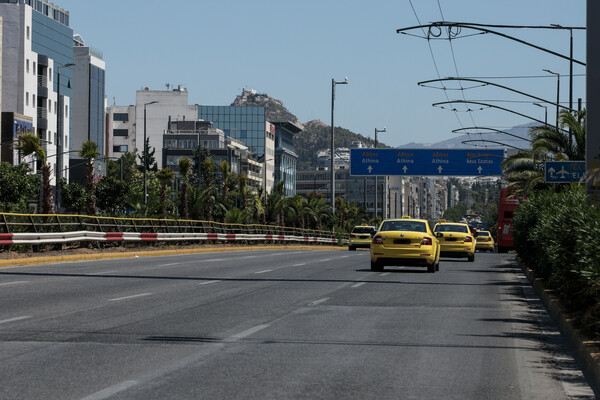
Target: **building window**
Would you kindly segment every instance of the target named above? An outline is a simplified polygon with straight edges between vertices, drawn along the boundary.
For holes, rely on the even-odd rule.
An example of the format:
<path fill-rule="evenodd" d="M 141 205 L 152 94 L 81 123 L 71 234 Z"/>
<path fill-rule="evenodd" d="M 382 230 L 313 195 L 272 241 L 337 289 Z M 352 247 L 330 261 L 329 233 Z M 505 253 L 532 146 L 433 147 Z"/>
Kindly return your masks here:
<path fill-rule="evenodd" d="M 120 121 L 125 122 L 129 121 L 129 114 L 127 113 L 114 113 L 113 116 L 113 121 Z"/>
<path fill-rule="evenodd" d="M 29 73 L 30 72 L 30 68 L 29 59 L 26 59 L 26 73 Z"/>
<path fill-rule="evenodd" d="M 55 100 L 54 105 L 54 113 L 56 116 L 57 112 L 57 103 Z"/>
<path fill-rule="evenodd" d="M 27 26 L 26 30 L 26 34 L 27 40 L 30 40 L 30 26 Z"/>
<path fill-rule="evenodd" d="M 35 76 L 37 74 L 36 63 L 37 62 L 33 62 L 33 70 L 32 72 Z"/>
<path fill-rule="evenodd" d="M 26 92 L 25 101 L 25 105 L 28 106 L 29 106 L 29 92 Z"/>
<path fill-rule="evenodd" d="M 69 113 L 68 105 L 65 105 L 65 118 L 69 118 L 68 111 Z"/>
<path fill-rule="evenodd" d="M 51 82 L 52 80 L 52 68 L 49 68 L 48 80 Z"/>
<path fill-rule="evenodd" d="M 120 136 L 127 137 L 129 132 L 128 129 L 113 129 L 113 136 Z"/>
<path fill-rule="evenodd" d="M 128 145 L 120 145 L 118 146 L 113 146 L 113 152 L 116 153 L 124 153 L 128 151 Z"/>

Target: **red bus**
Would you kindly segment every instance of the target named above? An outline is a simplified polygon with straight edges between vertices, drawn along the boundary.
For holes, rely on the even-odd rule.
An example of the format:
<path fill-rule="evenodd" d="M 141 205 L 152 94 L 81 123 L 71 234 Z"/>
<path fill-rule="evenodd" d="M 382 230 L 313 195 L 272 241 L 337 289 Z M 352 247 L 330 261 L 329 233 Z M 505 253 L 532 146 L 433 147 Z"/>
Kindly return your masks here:
<path fill-rule="evenodd" d="M 499 253 L 505 253 L 514 248 L 514 244 L 512 230 L 513 214 L 520 202 L 520 199 L 515 197 L 509 199 L 508 197 L 512 192 L 503 188 L 500 192 L 498 211 L 498 221 L 497 244 L 497 249 Z"/>

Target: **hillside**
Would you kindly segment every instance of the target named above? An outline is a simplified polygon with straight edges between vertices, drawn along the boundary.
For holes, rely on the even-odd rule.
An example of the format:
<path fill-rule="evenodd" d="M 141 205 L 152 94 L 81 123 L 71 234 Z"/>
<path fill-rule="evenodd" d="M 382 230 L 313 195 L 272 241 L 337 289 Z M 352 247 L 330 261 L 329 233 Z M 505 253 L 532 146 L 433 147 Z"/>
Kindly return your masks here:
<path fill-rule="evenodd" d="M 286 108 L 280 100 L 274 99 L 266 94 L 261 94 L 254 90 L 247 90 L 243 89 L 241 95 L 238 95 L 231 106 L 260 106 L 265 107 L 266 120 L 274 122 L 291 121 L 305 130 L 294 136 L 293 144 L 299 157 L 297 170 L 317 168 L 317 154 L 319 150 L 329 149 L 331 141 L 331 126 L 319 120 L 314 120 L 304 124 L 300 122 L 298 118 Z M 343 147 L 349 147 L 353 141 L 361 141 L 366 147 L 373 146 L 374 140 L 341 127 L 336 127 L 335 132 L 335 142 L 336 148 Z M 381 147 L 389 147 L 382 144 Z"/>

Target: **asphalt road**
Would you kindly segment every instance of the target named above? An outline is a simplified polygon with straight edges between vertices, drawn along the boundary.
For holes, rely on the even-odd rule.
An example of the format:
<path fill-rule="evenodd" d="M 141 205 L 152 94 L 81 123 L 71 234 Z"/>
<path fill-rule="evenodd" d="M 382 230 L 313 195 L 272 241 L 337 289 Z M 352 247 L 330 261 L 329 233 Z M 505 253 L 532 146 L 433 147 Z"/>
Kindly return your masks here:
<path fill-rule="evenodd" d="M 439 273 L 431 274 L 420 268 L 388 268 L 382 273 L 370 272 L 368 251 L 267 250 L 65 263 L 0 269 L 0 399 L 443 399 L 536 399 L 595 398 L 584 377 L 542 305 L 510 255 L 478 253 L 474 264 L 462 260 L 442 259 Z"/>

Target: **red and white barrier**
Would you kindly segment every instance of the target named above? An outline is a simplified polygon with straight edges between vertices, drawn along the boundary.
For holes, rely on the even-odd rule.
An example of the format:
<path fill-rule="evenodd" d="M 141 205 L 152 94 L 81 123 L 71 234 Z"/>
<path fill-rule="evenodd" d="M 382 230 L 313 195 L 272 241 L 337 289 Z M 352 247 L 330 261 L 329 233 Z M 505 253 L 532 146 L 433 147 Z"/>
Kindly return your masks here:
<path fill-rule="evenodd" d="M 314 237 L 287 235 L 257 234 L 235 234 L 213 233 L 152 233 L 118 232 L 76 231 L 72 232 L 30 233 L 0 233 L 0 245 L 25 244 L 41 245 L 42 244 L 56 244 L 72 242 L 91 241 L 111 242 L 118 241 L 131 241 L 135 242 L 150 241 L 205 241 L 207 240 L 229 242 L 244 241 L 279 241 L 288 242 L 311 243 L 338 244 L 338 239 L 334 238 Z"/>

